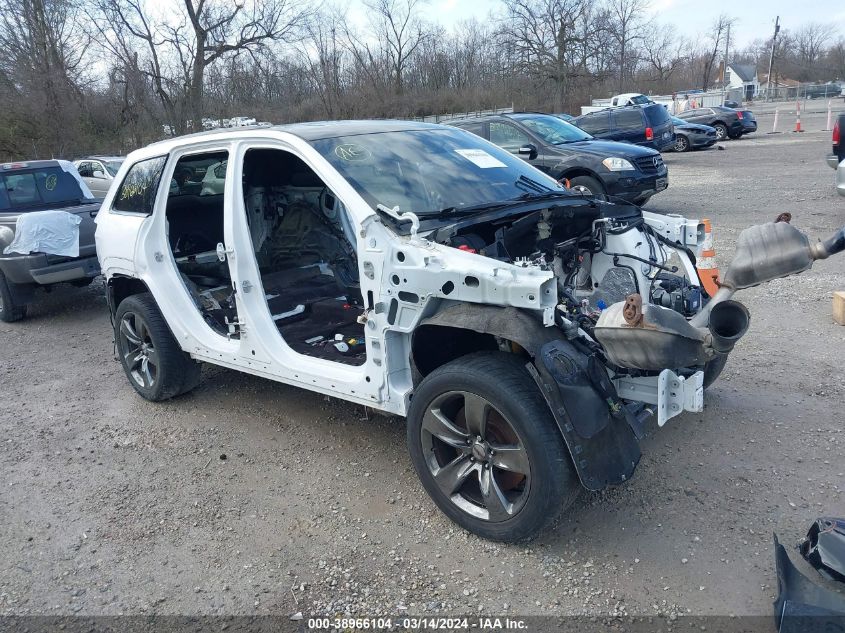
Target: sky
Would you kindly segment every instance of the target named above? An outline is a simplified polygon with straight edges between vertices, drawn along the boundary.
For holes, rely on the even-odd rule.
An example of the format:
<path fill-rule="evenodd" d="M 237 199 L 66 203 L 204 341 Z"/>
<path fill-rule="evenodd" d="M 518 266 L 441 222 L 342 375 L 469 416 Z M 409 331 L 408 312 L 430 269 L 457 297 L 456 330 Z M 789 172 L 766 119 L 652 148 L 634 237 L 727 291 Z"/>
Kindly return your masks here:
<path fill-rule="evenodd" d="M 713 20 L 723 13 L 738 20 L 731 33 L 731 39 L 740 50 L 755 39 L 770 37 L 774 27 L 775 17 L 779 15 L 782 29 L 793 29 L 807 22 L 818 22 L 837 25 L 840 36 L 845 36 L 845 0 L 652 0 L 651 11 L 661 23 L 673 26 L 678 34 L 693 37 L 704 33 Z M 485 19 L 491 10 L 501 10 L 502 4 L 501 0 L 429 0 L 425 13 L 428 19 L 448 27 L 474 16 L 478 19 Z M 353 0 L 350 9 L 350 17 L 354 23 L 363 24 L 365 17 L 359 0 Z"/>

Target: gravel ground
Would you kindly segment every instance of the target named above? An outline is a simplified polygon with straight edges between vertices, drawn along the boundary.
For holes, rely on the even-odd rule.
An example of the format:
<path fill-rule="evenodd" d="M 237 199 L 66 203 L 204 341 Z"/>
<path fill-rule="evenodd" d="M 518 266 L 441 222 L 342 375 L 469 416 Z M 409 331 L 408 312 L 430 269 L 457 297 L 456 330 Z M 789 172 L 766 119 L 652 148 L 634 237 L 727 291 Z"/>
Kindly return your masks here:
<path fill-rule="evenodd" d="M 817 515 L 845 515 L 845 433 L 842 426 L 844 328 L 831 320 L 831 293 L 845 288 L 845 257 L 818 263 L 811 272 L 741 293 L 753 316 L 751 331 L 734 352 L 721 380 L 707 393 L 705 413 L 680 415 L 662 429 L 650 428 L 636 476 L 625 486 L 583 496 L 552 531 L 528 546 L 502 546 L 470 536 L 445 519 L 423 493 L 406 454 L 403 421 L 374 416 L 358 406 L 231 371 L 207 366 L 201 386 L 189 395 L 160 405 L 135 396 L 112 352 L 110 324 L 101 287 L 58 289 L 33 306 L 28 321 L 0 325 L 0 402 L 0 614 L 336 614 L 664 614 L 769 614 L 776 589 L 771 536 L 775 528 L 786 542 L 798 539 Z M 836 197 L 824 156 L 830 147 L 824 112 L 804 116 L 805 134 L 756 135 L 704 152 L 667 156 L 671 187 L 652 201 L 651 210 L 712 218 L 720 264 L 724 270 L 740 229 L 787 211 L 810 236 L 826 236 L 845 221 L 845 199 Z"/>

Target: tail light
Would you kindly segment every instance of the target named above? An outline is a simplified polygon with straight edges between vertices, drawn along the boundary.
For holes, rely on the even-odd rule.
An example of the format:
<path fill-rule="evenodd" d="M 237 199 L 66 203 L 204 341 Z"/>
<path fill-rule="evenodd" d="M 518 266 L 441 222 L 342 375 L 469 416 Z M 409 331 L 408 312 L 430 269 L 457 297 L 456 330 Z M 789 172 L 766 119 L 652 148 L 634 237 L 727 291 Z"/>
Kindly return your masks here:
<path fill-rule="evenodd" d="M 653 140 L 654 136 L 653 129 L 650 127 L 646 127 L 645 132 L 646 140 L 650 140 L 649 141 Z"/>
<path fill-rule="evenodd" d="M 737 116 L 739 120 L 742 120 L 743 118 L 743 113 L 741 111 L 737 111 Z"/>
<path fill-rule="evenodd" d="M 840 121 L 838 118 L 833 129 L 832 138 L 832 142 L 834 146 L 838 146 L 841 141 L 841 136 Z"/>

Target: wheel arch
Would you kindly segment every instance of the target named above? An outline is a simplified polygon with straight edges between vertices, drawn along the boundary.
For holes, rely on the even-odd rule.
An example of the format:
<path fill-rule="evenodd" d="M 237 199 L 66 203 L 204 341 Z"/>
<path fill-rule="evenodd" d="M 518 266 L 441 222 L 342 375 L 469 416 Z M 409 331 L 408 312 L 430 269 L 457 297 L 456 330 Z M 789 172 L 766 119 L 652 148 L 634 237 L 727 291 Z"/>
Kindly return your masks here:
<path fill-rule="evenodd" d="M 524 311 L 513 307 L 500 307 L 467 303 L 460 303 L 451 306 L 424 320 L 414 330 L 411 343 L 411 364 L 414 370 L 414 380 L 415 384 L 439 367 L 462 356 L 479 351 L 508 351 L 534 358 L 540 346 L 549 339 L 550 335 L 538 321 Z"/>
<path fill-rule="evenodd" d="M 600 175 L 593 170 L 580 166 L 572 167 L 562 170 L 556 178 L 557 180 L 572 179 L 581 176 L 589 177 L 595 179 L 601 186 L 603 190 L 602 193 L 606 193 L 606 186 L 604 181 Z"/>
<path fill-rule="evenodd" d="M 111 314 L 114 315 L 118 307 L 123 300 L 130 296 L 143 293 L 149 293 L 150 290 L 146 283 L 138 278 L 120 274 L 115 274 L 108 279 L 106 286 L 107 301 Z"/>

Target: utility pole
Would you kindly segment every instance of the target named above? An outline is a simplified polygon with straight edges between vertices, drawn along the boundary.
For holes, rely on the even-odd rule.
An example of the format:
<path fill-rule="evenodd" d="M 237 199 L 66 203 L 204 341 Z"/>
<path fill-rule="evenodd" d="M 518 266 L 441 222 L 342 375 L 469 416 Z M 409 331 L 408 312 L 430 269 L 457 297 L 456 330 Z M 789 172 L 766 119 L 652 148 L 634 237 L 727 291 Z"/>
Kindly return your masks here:
<path fill-rule="evenodd" d="M 728 69 L 728 64 L 730 40 L 730 31 L 731 25 L 729 21 L 727 29 L 725 52 L 723 63 L 722 78 L 722 104 L 723 106 L 727 95 L 727 88 L 726 81 Z"/>
<path fill-rule="evenodd" d="M 779 20 L 779 16 L 777 16 L 775 26 L 773 38 L 767 78 L 767 101 L 771 101 L 771 86 L 773 65 L 774 55 L 775 55 L 776 39 L 780 29 Z"/>

